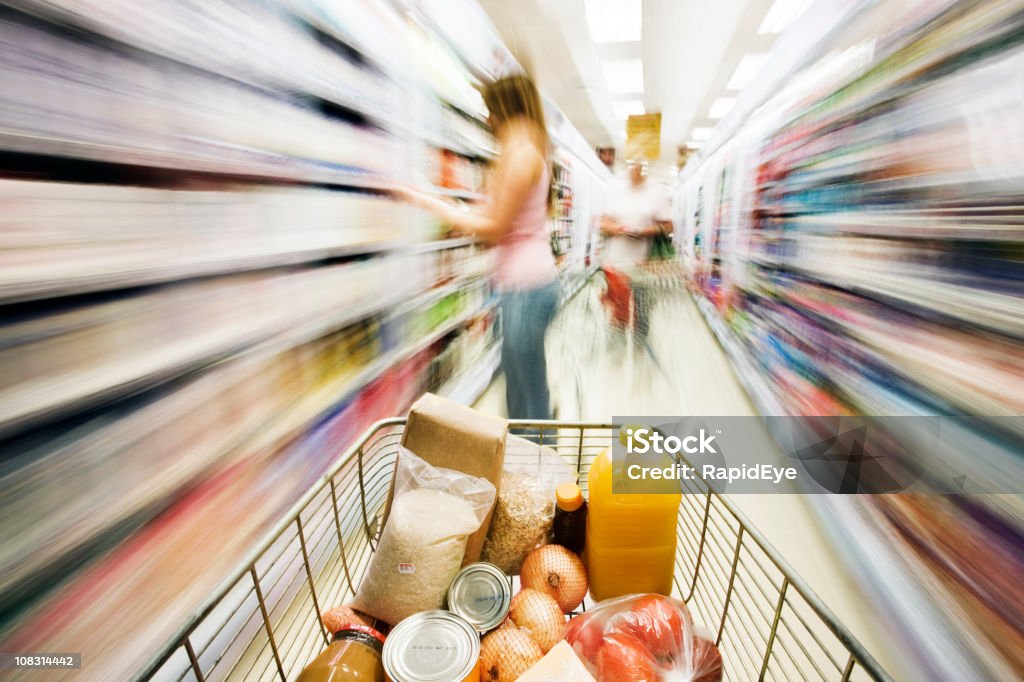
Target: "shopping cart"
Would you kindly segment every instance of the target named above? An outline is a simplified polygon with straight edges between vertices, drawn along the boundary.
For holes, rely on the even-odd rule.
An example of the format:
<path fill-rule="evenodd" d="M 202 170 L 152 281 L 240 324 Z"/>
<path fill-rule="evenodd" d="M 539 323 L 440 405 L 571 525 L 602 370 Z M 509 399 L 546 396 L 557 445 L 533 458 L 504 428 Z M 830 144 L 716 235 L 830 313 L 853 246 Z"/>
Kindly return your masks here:
<path fill-rule="evenodd" d="M 140 672 L 139 679 L 180 680 L 290 680 L 326 646 L 330 635 L 320 622 L 320 611 L 350 601 L 375 549 L 381 527 L 381 518 L 401 439 L 404 418 L 378 422 L 334 464 L 327 475 L 303 497 L 236 571 L 178 631 L 176 637 Z M 679 510 L 674 596 L 687 602 L 696 622 L 711 632 L 722 653 L 726 680 L 890 680 L 889 676 L 733 505 L 699 480 L 690 481 Z M 591 461 L 610 444 L 618 429 L 608 424 L 512 421 L 510 426 L 537 430 L 534 439 L 540 439 L 578 470 L 585 491 Z"/>

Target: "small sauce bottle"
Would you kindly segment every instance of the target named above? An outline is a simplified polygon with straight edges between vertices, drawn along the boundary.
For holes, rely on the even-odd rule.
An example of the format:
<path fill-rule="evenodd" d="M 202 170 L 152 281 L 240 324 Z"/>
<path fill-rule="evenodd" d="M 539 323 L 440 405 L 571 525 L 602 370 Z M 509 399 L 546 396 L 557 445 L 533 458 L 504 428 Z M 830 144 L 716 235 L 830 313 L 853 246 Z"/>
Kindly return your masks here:
<path fill-rule="evenodd" d="M 553 539 L 554 543 L 565 547 L 571 551 L 578 554 L 582 552 L 585 546 L 586 534 L 587 505 L 579 486 L 574 483 L 567 482 L 558 485 L 556 492 L 556 507 L 553 522 Z"/>
<path fill-rule="evenodd" d="M 302 672 L 295 682 L 386 682 L 382 656 L 384 636 L 370 627 L 359 625 L 348 625 L 334 634 L 334 638 L 330 645 L 312 662 Z"/>

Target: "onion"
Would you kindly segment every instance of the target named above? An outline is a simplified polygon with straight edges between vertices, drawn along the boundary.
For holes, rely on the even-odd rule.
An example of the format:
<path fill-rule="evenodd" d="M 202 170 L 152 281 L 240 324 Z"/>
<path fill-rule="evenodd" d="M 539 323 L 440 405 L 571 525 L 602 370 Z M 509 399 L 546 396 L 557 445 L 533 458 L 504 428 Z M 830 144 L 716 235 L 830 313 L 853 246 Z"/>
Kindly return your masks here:
<path fill-rule="evenodd" d="M 359 613 L 350 607 L 346 606 L 338 606 L 321 613 L 321 620 L 331 636 L 348 625 L 355 625 L 372 626 L 372 619 Z"/>
<path fill-rule="evenodd" d="M 562 610 L 555 599 L 549 594 L 533 589 L 524 589 L 512 598 L 509 616 L 516 625 L 528 633 L 545 654 L 559 641 L 564 638 L 566 623 Z"/>
<path fill-rule="evenodd" d="M 586 568 L 578 555 L 559 545 L 546 545 L 532 551 L 524 560 L 521 570 L 521 582 L 523 587 L 545 592 L 554 597 L 563 613 L 569 613 L 581 604 L 587 593 L 588 583 Z"/>
<path fill-rule="evenodd" d="M 537 662 L 542 659 L 544 655 L 540 647 L 526 632 L 507 620 L 501 627 L 485 636 L 481 643 L 481 671 L 480 678 L 481 682 L 513 682 Z"/>

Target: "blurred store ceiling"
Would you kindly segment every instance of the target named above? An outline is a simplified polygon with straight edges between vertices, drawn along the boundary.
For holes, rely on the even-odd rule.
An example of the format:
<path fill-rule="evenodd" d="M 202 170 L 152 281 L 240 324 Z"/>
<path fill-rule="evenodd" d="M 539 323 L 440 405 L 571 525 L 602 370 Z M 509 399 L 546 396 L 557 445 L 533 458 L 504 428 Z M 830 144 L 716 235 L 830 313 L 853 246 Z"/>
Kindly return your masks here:
<path fill-rule="evenodd" d="M 689 142 L 697 146 L 726 112 L 745 81 L 757 76 L 759 56 L 767 52 L 780 32 L 808 6 L 811 0 L 515 0 L 479 0 L 491 20 L 522 63 L 527 64 L 540 85 L 593 146 L 615 145 L 622 158 L 626 114 L 662 112 L 662 164 L 673 164 L 678 146 Z"/>

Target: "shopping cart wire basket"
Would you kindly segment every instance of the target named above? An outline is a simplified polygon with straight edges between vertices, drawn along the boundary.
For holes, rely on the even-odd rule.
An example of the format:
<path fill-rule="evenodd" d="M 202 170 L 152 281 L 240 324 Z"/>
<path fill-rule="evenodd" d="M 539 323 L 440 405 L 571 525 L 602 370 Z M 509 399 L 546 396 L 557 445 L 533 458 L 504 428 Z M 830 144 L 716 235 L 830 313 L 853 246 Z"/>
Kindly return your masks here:
<path fill-rule="evenodd" d="M 335 462 L 323 479 L 305 494 L 241 565 L 179 629 L 168 645 L 139 673 L 138 679 L 176 680 L 291 680 L 327 645 L 330 635 L 320 621 L 320 611 L 350 601 L 375 549 L 405 420 L 399 418 L 380 421 Z M 721 650 L 726 680 L 888 680 L 892 679 L 729 500 L 713 492 L 700 480 L 689 481 L 679 511 L 673 596 L 687 602 L 696 622 L 710 632 Z M 510 427 L 525 430 L 577 468 L 584 492 L 591 462 L 617 435 L 616 425 L 512 420 Z"/>

